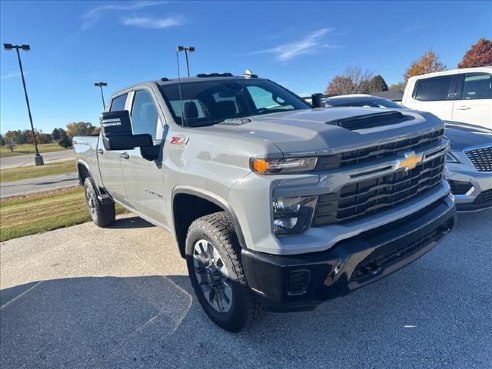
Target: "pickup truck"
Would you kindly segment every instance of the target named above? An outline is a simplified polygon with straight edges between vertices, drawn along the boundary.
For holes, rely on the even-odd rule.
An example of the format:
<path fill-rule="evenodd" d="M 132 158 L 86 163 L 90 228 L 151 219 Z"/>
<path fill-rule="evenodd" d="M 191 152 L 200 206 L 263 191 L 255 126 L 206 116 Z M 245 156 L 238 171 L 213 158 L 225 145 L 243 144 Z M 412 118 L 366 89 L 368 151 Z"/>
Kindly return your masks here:
<path fill-rule="evenodd" d="M 74 143 L 80 184 L 84 186 L 88 207 L 93 220 L 99 227 L 109 226 L 115 219 L 115 202 L 175 235 L 180 254 L 185 259 L 196 297 L 210 319 L 225 330 L 237 332 L 265 311 L 293 311 L 312 310 L 323 301 L 344 295 L 381 278 L 412 262 L 436 246 L 454 226 L 456 215 L 453 198 L 443 173 L 449 142 L 443 135 L 443 122 L 430 113 L 394 109 L 336 108 L 327 109 L 314 106 L 274 82 L 253 75 L 237 76 L 214 73 L 179 79 L 163 79 L 134 85 L 116 93 L 102 116 L 100 137 L 74 137 Z"/>

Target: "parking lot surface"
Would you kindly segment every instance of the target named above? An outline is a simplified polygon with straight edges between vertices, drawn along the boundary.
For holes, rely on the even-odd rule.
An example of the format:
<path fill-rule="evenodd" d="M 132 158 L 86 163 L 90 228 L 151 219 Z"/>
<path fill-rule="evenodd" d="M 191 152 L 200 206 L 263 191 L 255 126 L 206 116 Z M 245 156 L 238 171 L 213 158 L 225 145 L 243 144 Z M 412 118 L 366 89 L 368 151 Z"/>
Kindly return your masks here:
<path fill-rule="evenodd" d="M 175 242 L 170 234 L 132 216 L 119 219 L 111 228 L 101 229 L 91 223 L 9 241 L 1 244 L 1 368 L 10 368 L 274 368 L 489 368 L 492 361 L 492 324 L 490 316 L 492 301 L 492 210 L 479 213 L 460 215 L 457 227 L 443 243 L 415 263 L 384 279 L 343 298 L 326 302 L 313 312 L 281 314 L 271 314 L 239 334 L 227 333 L 210 322 L 194 297 L 186 272 L 185 262 L 180 258 Z"/>
<path fill-rule="evenodd" d="M 4 169 L 16 167 L 33 166 L 34 164 L 34 154 L 27 155 L 23 155 L 10 157 L 0 157 L 0 168 Z M 75 154 L 73 150 L 62 150 L 64 151 L 49 152 L 45 153 L 41 152 L 42 157 L 45 164 L 67 160 L 75 158 Z"/>
<path fill-rule="evenodd" d="M 43 192 L 62 188 L 66 188 L 76 186 L 79 184 L 77 172 L 72 173 L 68 173 L 21 180 L 9 182 L 4 182 L 0 183 L 0 198 L 6 198 L 14 196 L 24 195 Z"/>

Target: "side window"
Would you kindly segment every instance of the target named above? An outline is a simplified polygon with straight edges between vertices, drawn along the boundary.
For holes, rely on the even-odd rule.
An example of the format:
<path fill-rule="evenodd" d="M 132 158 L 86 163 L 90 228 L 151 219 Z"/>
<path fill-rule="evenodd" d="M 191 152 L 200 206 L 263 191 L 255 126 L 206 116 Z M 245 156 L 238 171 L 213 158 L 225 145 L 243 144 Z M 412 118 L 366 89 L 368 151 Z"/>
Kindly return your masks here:
<path fill-rule="evenodd" d="M 125 105 L 127 97 L 127 94 L 124 94 L 113 99 L 111 105 L 110 111 L 121 111 L 125 109 Z"/>
<path fill-rule="evenodd" d="M 462 99 L 466 100 L 473 99 L 492 99 L 492 75 L 485 73 L 474 73 L 472 74 L 466 74 L 463 82 Z"/>
<path fill-rule="evenodd" d="M 151 96 L 146 90 L 140 90 L 135 93 L 131 115 L 133 134 L 143 134 L 147 133 L 152 135 L 154 141 L 156 138 L 156 134 L 158 118 L 157 109 Z"/>
<path fill-rule="evenodd" d="M 434 101 L 447 100 L 450 89 L 451 84 L 454 76 L 442 76 L 438 77 L 435 77 L 423 79 L 417 81 L 416 92 L 414 98 L 421 101 Z"/>
<path fill-rule="evenodd" d="M 274 96 L 272 92 L 266 90 L 258 86 L 248 86 L 247 89 L 254 103 L 257 110 L 261 110 L 265 109 L 267 110 L 286 109 L 284 108 L 290 109 L 294 107 L 289 104 L 284 100 L 278 96 Z"/>

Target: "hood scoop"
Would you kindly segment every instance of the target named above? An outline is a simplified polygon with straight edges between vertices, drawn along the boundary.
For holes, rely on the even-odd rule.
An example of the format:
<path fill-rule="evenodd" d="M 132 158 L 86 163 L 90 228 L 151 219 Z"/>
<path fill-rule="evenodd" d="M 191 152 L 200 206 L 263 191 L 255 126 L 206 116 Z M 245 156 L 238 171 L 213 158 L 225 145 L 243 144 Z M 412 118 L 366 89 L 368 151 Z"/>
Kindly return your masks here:
<path fill-rule="evenodd" d="M 401 112 L 395 111 L 390 111 L 388 112 L 374 113 L 365 115 L 361 115 L 353 117 L 340 119 L 335 120 L 326 122 L 325 124 L 338 126 L 352 131 L 357 130 L 390 125 L 401 123 L 405 121 L 414 119 L 414 117 L 407 115 L 402 114 Z"/>

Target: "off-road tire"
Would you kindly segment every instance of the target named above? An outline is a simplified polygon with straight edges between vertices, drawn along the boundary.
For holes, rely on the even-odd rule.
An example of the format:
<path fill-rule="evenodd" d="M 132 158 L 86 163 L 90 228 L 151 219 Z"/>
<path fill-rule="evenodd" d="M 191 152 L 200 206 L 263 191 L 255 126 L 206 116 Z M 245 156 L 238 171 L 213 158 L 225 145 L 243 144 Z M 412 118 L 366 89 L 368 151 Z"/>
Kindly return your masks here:
<path fill-rule="evenodd" d="M 224 211 L 204 216 L 194 221 L 189 228 L 186 241 L 186 258 L 188 270 L 192 285 L 199 302 L 206 313 L 213 322 L 226 331 L 239 332 L 246 326 L 264 315 L 261 305 L 255 301 L 255 297 L 248 286 L 241 260 L 241 249 L 232 223 Z M 195 246 L 201 240 L 207 240 L 216 249 L 228 272 L 228 279 L 232 288 L 232 297 L 229 312 L 218 312 L 210 303 L 204 293 L 196 275 L 193 254 Z"/>
<path fill-rule="evenodd" d="M 102 204 L 98 198 L 91 177 L 87 177 L 84 181 L 84 189 L 86 201 L 88 208 L 89 212 L 94 223 L 100 227 L 105 227 L 111 224 L 115 221 L 115 206 L 114 202 L 107 204 Z"/>

